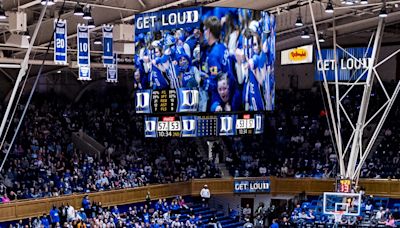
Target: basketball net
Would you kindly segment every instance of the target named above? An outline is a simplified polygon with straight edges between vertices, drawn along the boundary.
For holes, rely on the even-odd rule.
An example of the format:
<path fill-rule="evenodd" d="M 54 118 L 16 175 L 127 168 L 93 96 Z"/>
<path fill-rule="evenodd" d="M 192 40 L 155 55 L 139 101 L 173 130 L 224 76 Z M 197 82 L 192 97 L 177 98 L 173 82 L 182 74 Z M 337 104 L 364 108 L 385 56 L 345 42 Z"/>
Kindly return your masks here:
<path fill-rule="evenodd" d="M 344 211 L 339 211 L 334 214 L 335 222 L 336 223 L 340 223 L 343 215 L 344 213 Z"/>

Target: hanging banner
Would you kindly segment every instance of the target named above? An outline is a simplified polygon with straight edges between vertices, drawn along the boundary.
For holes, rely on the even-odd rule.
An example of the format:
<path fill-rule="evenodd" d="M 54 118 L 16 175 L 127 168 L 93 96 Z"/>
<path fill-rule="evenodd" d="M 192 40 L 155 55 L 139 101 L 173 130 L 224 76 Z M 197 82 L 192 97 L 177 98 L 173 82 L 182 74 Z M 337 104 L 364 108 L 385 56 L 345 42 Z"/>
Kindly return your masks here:
<path fill-rule="evenodd" d="M 67 24 L 66 20 L 59 20 L 57 21 L 57 18 L 54 22 L 55 31 L 54 34 L 54 62 L 57 64 L 62 64 L 66 65 L 67 63 Z"/>
<path fill-rule="evenodd" d="M 78 80 L 83 80 L 87 81 L 91 80 L 91 77 L 90 66 L 86 66 L 82 65 L 83 66 L 79 66 L 79 76 Z"/>
<path fill-rule="evenodd" d="M 87 26 L 85 25 L 78 24 L 77 29 L 77 38 L 78 64 L 80 66 L 90 66 L 90 39 L 89 30 Z"/>
<path fill-rule="evenodd" d="M 334 49 L 321 49 L 322 59 L 317 58 L 316 64 L 315 75 L 315 81 L 323 81 L 323 71 L 325 71 L 327 81 L 335 81 L 335 67 L 338 71 L 338 81 L 355 81 L 360 77 L 360 81 L 365 81 L 367 77 L 367 71 L 372 64 L 373 66 L 373 59 L 371 58 L 372 52 L 372 48 L 359 47 L 355 48 L 347 48 L 343 49 L 337 48 L 337 62 L 335 62 L 334 55 Z"/>
<path fill-rule="evenodd" d="M 113 53 L 113 26 L 111 25 L 103 25 L 102 29 L 103 33 L 103 63 L 105 66 L 112 65 L 113 65 L 114 60 Z"/>
<path fill-rule="evenodd" d="M 115 55 L 113 60 L 114 64 L 110 65 L 107 65 L 107 82 L 117 83 L 118 81 L 118 75 L 117 60 L 116 62 L 117 56 Z"/>

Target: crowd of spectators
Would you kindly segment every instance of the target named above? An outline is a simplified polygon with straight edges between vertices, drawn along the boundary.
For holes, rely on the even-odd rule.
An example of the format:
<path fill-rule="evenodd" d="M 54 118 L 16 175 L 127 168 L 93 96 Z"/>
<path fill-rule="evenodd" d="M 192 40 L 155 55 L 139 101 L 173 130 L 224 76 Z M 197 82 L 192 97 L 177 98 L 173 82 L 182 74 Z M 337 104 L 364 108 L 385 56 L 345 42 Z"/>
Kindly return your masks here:
<path fill-rule="evenodd" d="M 338 158 L 328 122 L 326 109 L 327 101 L 323 101 L 319 87 L 314 87 L 309 90 L 299 90 L 277 91 L 276 110 L 272 113 L 266 113 L 266 126 L 264 135 L 244 136 L 224 139 L 227 146 L 226 163 L 232 176 L 264 176 L 295 177 L 332 178 L 337 176 L 338 168 Z M 396 117 L 400 111 L 399 105 L 395 104 L 377 140 L 376 144 L 361 171 L 361 177 L 372 178 L 400 178 L 400 170 L 398 166 L 400 159 L 400 153 L 397 147 L 399 140 L 395 133 L 400 127 Z M 342 103 L 349 116 L 354 125 L 358 116 L 362 91 L 358 89 L 353 91 L 343 98 Z M 368 119 L 382 105 L 385 97 L 380 91 L 374 88 L 368 114 Z M 351 135 L 351 129 L 342 113 L 342 138 L 346 144 Z M 366 127 L 363 140 L 365 145 L 369 142 L 369 138 L 374 127 Z M 388 84 L 388 91 L 393 90 L 393 84 Z M 336 99 L 331 96 L 332 102 Z"/>
<path fill-rule="evenodd" d="M 203 159 L 192 139 L 180 140 L 161 139 L 156 142 L 143 139 L 140 117 L 134 115 L 129 103 L 129 96 L 124 100 L 118 99 L 118 95 L 109 95 L 100 101 L 94 99 L 98 94 L 93 93 L 91 98 L 85 99 L 73 105 L 64 102 L 68 99 L 47 93 L 45 97 L 38 96 L 30 106 L 29 110 L 16 142 L 11 151 L 6 164 L 0 175 L 0 188 L 1 202 L 5 203 L 17 199 L 26 199 L 56 196 L 81 192 L 90 192 L 114 189 L 136 187 L 154 183 L 170 183 L 180 181 L 187 181 L 193 178 L 203 178 L 220 177 L 220 172 L 218 168 L 213 162 Z M 79 151 L 72 142 L 71 133 L 79 130 L 79 128 L 107 147 L 101 158 L 96 154 L 89 154 L 84 151 Z M 1 158 L 5 154 L 8 148 L 6 143 Z M 18 123 L 18 119 L 14 119 L 14 123 Z"/>
<path fill-rule="evenodd" d="M 11 200 L 55 196 L 77 192 L 89 192 L 141 186 L 153 183 L 168 183 L 188 180 L 195 178 L 220 177 L 221 172 L 213 160 L 204 159 L 193 138 L 179 139 L 143 139 L 143 117 L 134 113 L 133 103 L 129 92 L 119 87 L 113 87 L 108 91 L 87 91 L 78 102 L 71 102 L 66 98 L 52 93 L 36 96 L 29 108 L 27 115 L 4 168 L 0 174 L 0 200 L 5 203 Z M 263 135 L 224 137 L 228 150 L 225 161 L 232 175 L 237 176 L 248 176 L 313 177 L 319 178 L 336 177 L 337 168 L 337 157 L 326 118 L 327 113 L 320 92 L 316 86 L 309 90 L 299 90 L 277 91 L 276 111 L 266 114 L 266 126 Z M 400 127 L 395 118 L 389 118 L 382 132 L 383 139 L 378 140 L 377 146 L 361 171 L 361 177 L 384 178 L 400 178 L 400 168 L 396 168 L 400 160 L 400 154 L 396 147 L 399 141 L 395 135 L 396 129 Z M 106 150 L 102 152 L 101 158 L 96 154 L 89 154 L 76 148 L 71 139 L 71 132 L 83 131 L 105 146 Z M 344 107 L 356 112 L 359 105 L 353 97 L 360 97 L 356 94 L 349 94 L 343 101 Z M 395 105 L 391 115 L 396 116 L 400 109 Z M 3 148 L 1 159 L 9 147 L 7 142 Z M 349 130 L 342 126 L 344 136 L 349 136 Z M 14 117 L 12 129 L 20 119 Z M 355 120 L 358 114 L 351 114 L 350 119 Z M 371 108 L 376 109 L 377 105 L 372 103 Z M 21 112 L 23 107 L 19 107 L 17 113 Z M 379 97 L 379 92 L 372 95 Z"/>
<path fill-rule="evenodd" d="M 150 227 L 154 228 L 169 227 L 207 227 L 207 225 L 215 223 L 216 211 L 205 207 L 201 210 L 195 210 L 193 202 L 186 203 L 182 196 L 177 196 L 172 199 L 163 198 L 156 201 L 146 200 L 145 204 L 131 205 L 125 209 L 119 208 L 118 206 L 104 207 L 101 202 L 92 202 L 87 195 L 82 199 L 82 204 L 80 208 L 75 208 L 71 205 L 67 204 L 63 204 L 58 207 L 54 205 L 48 213 L 43 215 L 25 220 L 21 220 L 14 224 L 10 224 L 10 228 L 16 227 L 17 228 L 27 227 L 38 228 L 47 228 L 51 227 L 56 228 L 62 227 L 67 228 L 106 227 L 112 227 L 116 228 L 131 227 Z M 208 213 L 214 213 L 214 216 L 210 217 Z"/>

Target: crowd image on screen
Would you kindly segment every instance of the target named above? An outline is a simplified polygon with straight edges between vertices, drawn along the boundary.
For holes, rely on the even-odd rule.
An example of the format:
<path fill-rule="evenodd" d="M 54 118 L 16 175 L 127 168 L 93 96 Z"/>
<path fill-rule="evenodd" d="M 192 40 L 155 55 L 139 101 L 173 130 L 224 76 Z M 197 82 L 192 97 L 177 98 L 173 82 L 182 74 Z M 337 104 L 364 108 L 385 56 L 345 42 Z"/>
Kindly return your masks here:
<path fill-rule="evenodd" d="M 200 27 L 189 27 L 172 30 L 149 31 L 148 33 L 136 33 L 136 50 L 135 61 L 136 67 L 134 87 L 138 90 L 148 89 L 159 90 L 183 88 L 199 90 L 199 112 L 239 111 L 243 110 L 251 111 L 274 110 L 274 91 L 275 87 L 274 74 L 275 48 L 275 18 L 267 13 L 243 9 L 225 8 L 203 8 Z"/>

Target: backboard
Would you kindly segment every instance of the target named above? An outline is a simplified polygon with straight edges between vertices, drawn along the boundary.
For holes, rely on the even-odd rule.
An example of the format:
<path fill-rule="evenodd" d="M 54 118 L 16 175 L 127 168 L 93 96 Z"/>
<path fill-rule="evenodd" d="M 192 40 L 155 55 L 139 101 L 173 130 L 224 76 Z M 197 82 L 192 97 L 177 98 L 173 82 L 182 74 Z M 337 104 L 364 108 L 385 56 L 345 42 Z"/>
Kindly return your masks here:
<path fill-rule="evenodd" d="M 333 215 L 336 214 L 341 213 L 344 215 L 354 216 L 358 216 L 360 214 L 361 206 L 361 194 L 359 193 L 350 193 L 330 192 L 326 192 L 324 193 L 323 202 L 323 213 L 325 214 L 329 214 Z"/>

